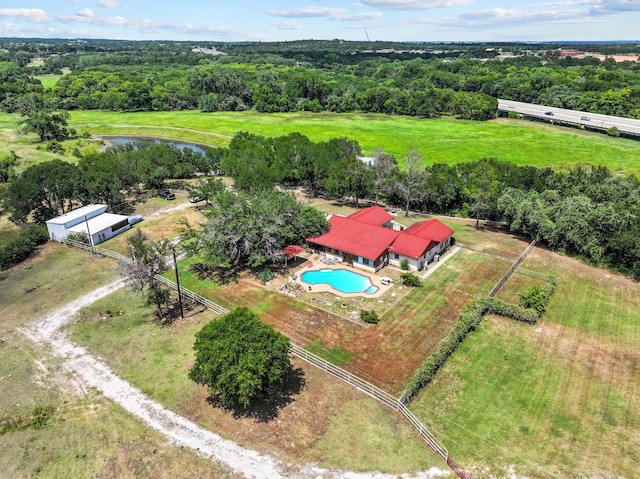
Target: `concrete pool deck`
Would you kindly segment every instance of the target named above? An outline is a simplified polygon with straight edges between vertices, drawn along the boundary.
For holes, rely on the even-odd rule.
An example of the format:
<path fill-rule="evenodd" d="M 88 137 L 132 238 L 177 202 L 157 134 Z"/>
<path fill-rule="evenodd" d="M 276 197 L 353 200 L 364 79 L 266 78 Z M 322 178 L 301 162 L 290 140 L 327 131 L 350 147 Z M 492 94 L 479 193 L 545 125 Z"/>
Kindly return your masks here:
<path fill-rule="evenodd" d="M 297 278 L 290 281 L 302 285 L 303 289 L 306 293 L 316 293 L 325 292 L 334 294 L 341 297 L 348 298 L 360 297 L 369 298 L 377 298 L 381 296 L 394 286 L 392 285 L 383 285 L 380 281 L 380 277 L 373 273 L 341 263 L 331 264 L 321 263 L 319 254 L 314 254 L 309 256 L 306 263 L 299 267 L 294 272 Z M 355 293 L 344 293 L 332 287 L 331 285 L 323 283 L 310 285 L 301 279 L 302 272 L 317 270 L 325 270 L 330 269 L 337 270 L 342 269 L 368 277 L 372 285 L 378 288 L 376 292 L 372 293 L 357 292 Z"/>

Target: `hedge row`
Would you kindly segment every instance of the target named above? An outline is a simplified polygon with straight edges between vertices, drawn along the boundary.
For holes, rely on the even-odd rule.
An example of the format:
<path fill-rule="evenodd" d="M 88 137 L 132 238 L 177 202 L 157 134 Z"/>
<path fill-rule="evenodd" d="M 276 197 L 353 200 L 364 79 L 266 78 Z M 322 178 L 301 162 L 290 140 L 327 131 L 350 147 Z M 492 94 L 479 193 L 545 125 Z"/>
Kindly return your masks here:
<path fill-rule="evenodd" d="M 47 242 L 49 238 L 46 226 L 36 225 L 30 225 L 22 230 L 16 238 L 2 248 L 0 248 L 0 269 L 7 269 L 18 264 L 28 258 L 33 252 L 37 246 Z"/>
<path fill-rule="evenodd" d="M 486 297 L 475 301 L 465 307 L 460 318 L 441 342 L 436 349 L 419 368 L 408 384 L 403 395 L 403 399 L 405 403 L 409 402 L 420 390 L 431 382 L 434 376 L 469 333 L 477 328 L 485 314 L 496 314 L 520 321 L 535 324 L 541 315 L 534 309 L 512 304 L 493 298 Z M 547 304 L 556 286 L 556 279 L 552 278 L 543 289 L 545 294 Z"/>

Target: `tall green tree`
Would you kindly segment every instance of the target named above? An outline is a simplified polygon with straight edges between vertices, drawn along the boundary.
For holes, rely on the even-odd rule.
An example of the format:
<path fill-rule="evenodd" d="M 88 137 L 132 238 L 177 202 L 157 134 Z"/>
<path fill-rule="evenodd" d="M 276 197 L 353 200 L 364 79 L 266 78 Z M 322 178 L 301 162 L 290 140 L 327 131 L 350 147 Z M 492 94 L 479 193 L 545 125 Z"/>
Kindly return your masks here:
<path fill-rule="evenodd" d="M 61 141 L 67 138 L 72 134 L 72 130 L 68 126 L 69 113 L 65 111 L 54 111 L 46 109 L 36 109 L 25 112 L 23 118 L 19 121 L 22 133 L 36 133 L 42 142 L 53 140 Z"/>
<path fill-rule="evenodd" d="M 393 176 L 397 169 L 397 161 L 393 156 L 384 152 L 380 146 L 375 150 L 373 162 L 368 166 L 371 173 L 372 181 L 375 192 L 375 204 L 379 203 L 381 193 L 384 193 L 390 186 Z"/>
<path fill-rule="evenodd" d="M 424 183 L 428 174 L 425 169 L 423 157 L 416 148 L 412 148 L 405 156 L 404 171 L 400 173 L 397 186 L 400 191 L 405 203 L 405 216 L 408 217 L 411 204 L 420 196 L 420 191 L 419 186 Z"/>
<path fill-rule="evenodd" d="M 79 204 L 78 188 L 79 176 L 78 168 L 73 164 L 59 160 L 53 160 L 30 166 L 24 170 L 19 177 L 10 182 L 3 195 L 2 202 L 3 211 L 9 213 L 11 221 L 20 224 L 25 223 L 31 214 L 35 222 L 42 223 L 49 219 L 72 209 Z"/>
<path fill-rule="evenodd" d="M 186 225 L 184 234 L 188 239 L 186 244 L 189 251 L 197 256 L 204 264 L 213 269 L 221 266 L 225 267 L 260 266 L 266 263 L 278 263 L 284 260 L 282 249 L 288 245 L 301 243 L 309 236 L 316 236 L 325 232 L 328 228 L 325 218 L 313 219 L 309 211 L 304 209 L 292 194 L 273 190 L 250 192 L 241 191 L 235 192 L 224 190 L 214 197 L 210 209 L 206 212 L 207 220 L 198 231 Z"/>
<path fill-rule="evenodd" d="M 342 197 L 353 197 L 358 208 L 360 199 L 368 197 L 372 191 L 372 177 L 371 170 L 361 160 L 354 158 L 343 158 L 332 163 L 329 168 L 327 177 L 324 182 L 325 188 L 330 195 Z"/>
<path fill-rule="evenodd" d="M 465 183 L 464 190 L 471 200 L 469 207 L 470 212 L 476 219 L 476 229 L 479 229 L 479 220 L 495 207 L 500 191 L 500 184 L 495 167 L 496 159 L 488 159 L 484 158 L 470 165 L 471 168 L 467 171 L 468 176 L 465 179 Z"/>
<path fill-rule="evenodd" d="M 15 174 L 15 167 L 17 166 L 19 159 L 20 159 L 13 149 L 10 153 L 1 158 L 0 159 L 0 183 L 4 183 L 10 180 Z"/>
<path fill-rule="evenodd" d="M 257 402 L 269 394 L 270 389 L 282 384 L 286 374 L 291 368 L 289 356 L 289 340 L 271 326 L 262 323 L 257 315 L 245 307 L 239 307 L 227 314 L 206 324 L 196 335 L 196 339 L 193 347 L 195 351 L 195 362 L 189 372 L 189 378 L 199 384 L 207 386 L 211 396 L 217 398 L 224 407 L 234 407 L 239 405 L 245 408 Z"/>

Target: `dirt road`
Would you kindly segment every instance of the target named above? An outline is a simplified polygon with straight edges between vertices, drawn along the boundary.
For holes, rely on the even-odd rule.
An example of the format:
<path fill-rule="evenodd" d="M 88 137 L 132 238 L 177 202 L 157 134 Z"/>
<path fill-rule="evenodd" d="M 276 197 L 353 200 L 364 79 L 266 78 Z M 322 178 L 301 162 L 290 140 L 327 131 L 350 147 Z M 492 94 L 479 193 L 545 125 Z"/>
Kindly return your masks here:
<path fill-rule="evenodd" d="M 427 479 L 451 475 L 450 471 L 435 469 L 412 475 L 392 475 L 377 473 L 361 473 L 324 469 L 312 464 L 302 465 L 287 464 L 271 456 L 241 447 L 232 441 L 227 440 L 168 410 L 158 403 L 148 398 L 139 390 L 117 376 L 104 364 L 92 356 L 83 348 L 71 342 L 62 329 L 79 310 L 106 296 L 124 285 L 122 281 L 116 281 L 93 291 L 62 307 L 42 319 L 19 331 L 39 346 L 49 346 L 52 355 L 62 359 L 64 370 L 69 373 L 83 390 L 94 388 L 157 431 L 164 435 L 171 443 L 188 448 L 200 455 L 224 464 L 232 470 L 251 478 L 306 478 L 391 479 L 399 477 Z"/>

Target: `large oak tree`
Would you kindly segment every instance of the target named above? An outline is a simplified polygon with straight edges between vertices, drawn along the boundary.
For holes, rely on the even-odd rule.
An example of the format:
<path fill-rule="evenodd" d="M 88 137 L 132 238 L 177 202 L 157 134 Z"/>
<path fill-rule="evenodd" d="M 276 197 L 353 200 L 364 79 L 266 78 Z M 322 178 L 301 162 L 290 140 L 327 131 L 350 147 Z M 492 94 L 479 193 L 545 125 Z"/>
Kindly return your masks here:
<path fill-rule="evenodd" d="M 207 386 L 211 395 L 219 400 L 224 407 L 242 406 L 246 408 L 267 395 L 270 388 L 282 384 L 286 373 L 290 370 L 289 349 L 289 340 L 271 326 L 261 322 L 257 315 L 245 307 L 239 307 L 222 317 L 208 323 L 197 333 L 194 345 L 195 355 L 195 362 L 189 372 L 189 378 L 199 384 Z"/>

